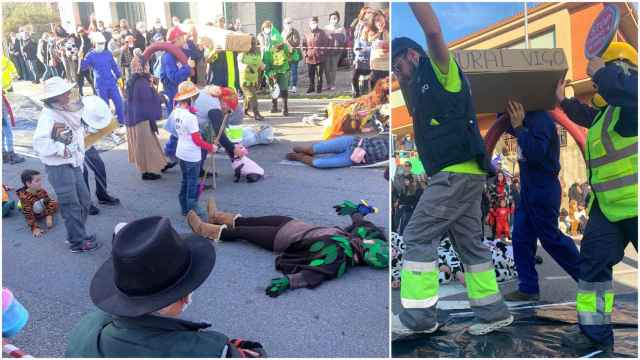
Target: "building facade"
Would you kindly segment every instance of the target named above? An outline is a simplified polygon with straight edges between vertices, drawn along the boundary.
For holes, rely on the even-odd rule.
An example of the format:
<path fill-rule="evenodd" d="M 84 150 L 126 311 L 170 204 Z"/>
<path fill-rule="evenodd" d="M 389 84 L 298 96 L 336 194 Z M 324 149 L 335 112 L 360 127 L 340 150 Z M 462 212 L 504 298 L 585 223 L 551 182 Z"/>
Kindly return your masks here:
<path fill-rule="evenodd" d="M 584 54 L 584 43 L 592 23 L 603 8 L 605 3 L 544 3 L 528 9 L 528 22 L 529 48 L 562 48 L 566 55 L 569 67 L 566 78 L 571 80 L 566 92 L 566 96 L 574 96 L 588 104 L 595 92 L 591 78 L 585 73 L 588 61 Z M 525 48 L 524 23 L 524 14 L 520 13 L 449 44 L 450 50 L 494 49 L 505 48 Z M 586 182 L 586 169 L 580 149 L 564 129 L 558 128 L 561 141 L 561 160 L 562 168 L 560 177 L 568 188 L 573 182 Z M 621 14 L 620 24 L 615 40 L 627 42 L 637 49 L 638 41 L 637 12 L 630 3 L 617 3 Z M 391 97 L 392 104 L 396 104 L 393 111 L 393 123 L 394 133 L 399 137 L 411 132 L 411 120 L 404 104 L 400 90 L 396 85 Z M 496 152 L 505 149 L 511 165 L 515 160 L 515 139 L 504 135 L 496 148 Z M 496 120 L 495 114 L 478 114 L 478 122 L 483 136 Z"/>
<path fill-rule="evenodd" d="M 70 0 L 59 0 L 58 6 L 64 25 L 73 28 L 79 25 L 88 26 L 90 14 L 95 13 L 97 20 L 101 20 L 108 24 L 114 24 L 121 19 L 127 19 L 131 25 L 139 21 L 145 21 L 149 26 L 158 18 L 166 28 L 171 22 L 171 17 L 176 16 L 182 20 L 191 19 L 197 24 L 204 24 L 208 22 L 213 22 L 223 15 L 228 24 L 240 18 L 243 32 L 257 33 L 263 21 L 270 20 L 276 28 L 281 29 L 284 18 L 289 17 L 293 19 L 295 28 L 304 30 L 308 30 L 308 24 L 313 16 L 319 16 L 320 26 L 328 24 L 330 12 L 338 11 L 341 16 L 341 23 L 347 26 L 356 18 L 362 6 L 367 5 L 372 7 L 384 9 L 388 8 L 388 3 L 344 2 L 231 2 L 211 1 L 196 1 L 190 2 L 149 0 L 129 2 L 111 2 L 103 0 L 97 0 L 86 2 L 77 2 Z"/>

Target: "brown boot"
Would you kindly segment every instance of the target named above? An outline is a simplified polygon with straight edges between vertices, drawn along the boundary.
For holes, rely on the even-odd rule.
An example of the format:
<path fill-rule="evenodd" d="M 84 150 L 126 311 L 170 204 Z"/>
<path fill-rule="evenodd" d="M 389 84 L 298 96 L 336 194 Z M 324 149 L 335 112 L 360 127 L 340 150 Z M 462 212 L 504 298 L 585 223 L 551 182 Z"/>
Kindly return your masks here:
<path fill-rule="evenodd" d="M 291 161 L 299 161 L 304 163 L 310 166 L 313 166 L 313 157 L 309 155 L 301 153 L 291 152 L 293 153 L 288 153 L 286 156 L 287 159 Z"/>
<path fill-rule="evenodd" d="M 313 147 L 311 146 L 294 146 L 293 149 L 294 152 L 308 155 L 313 156 L 314 152 L 313 151 Z"/>
<path fill-rule="evenodd" d="M 220 238 L 223 230 L 226 229 L 226 225 L 216 225 L 207 223 L 201 220 L 194 210 L 190 210 L 187 216 L 187 222 L 190 227 L 195 234 L 202 236 L 217 242 L 221 241 Z"/>
<path fill-rule="evenodd" d="M 214 198 L 209 198 L 207 204 L 208 222 L 212 224 L 219 225 L 225 225 L 232 230 L 235 226 L 236 219 L 240 217 L 240 214 L 229 213 L 218 211 L 215 202 Z"/>

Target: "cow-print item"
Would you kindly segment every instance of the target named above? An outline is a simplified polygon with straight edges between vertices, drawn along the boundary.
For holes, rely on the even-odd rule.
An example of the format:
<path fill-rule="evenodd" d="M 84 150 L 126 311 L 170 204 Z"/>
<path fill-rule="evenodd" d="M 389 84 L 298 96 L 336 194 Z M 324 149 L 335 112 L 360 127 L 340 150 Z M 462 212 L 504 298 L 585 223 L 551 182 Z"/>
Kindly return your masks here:
<path fill-rule="evenodd" d="M 484 240 L 484 243 L 491 249 L 492 255 L 492 261 L 495 269 L 497 282 L 502 282 L 517 278 L 517 273 L 513 256 L 513 247 L 502 241 L 496 240 Z M 465 270 L 449 238 L 444 236 L 438 248 L 438 266 L 446 265 L 451 269 L 451 273 L 446 273 L 440 272 L 439 280 L 441 284 L 445 284 L 451 281 L 457 272 Z M 391 240 L 392 262 L 392 267 L 391 276 L 393 284 L 399 284 L 404 252 L 406 247 L 402 236 L 395 232 L 392 232 Z"/>

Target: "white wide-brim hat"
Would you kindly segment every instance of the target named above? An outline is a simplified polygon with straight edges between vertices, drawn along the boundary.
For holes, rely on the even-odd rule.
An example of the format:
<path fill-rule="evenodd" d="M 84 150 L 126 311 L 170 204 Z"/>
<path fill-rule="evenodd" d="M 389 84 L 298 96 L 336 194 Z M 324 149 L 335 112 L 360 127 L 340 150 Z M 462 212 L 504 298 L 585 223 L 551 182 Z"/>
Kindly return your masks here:
<path fill-rule="evenodd" d="M 95 96 L 86 96 L 81 99 L 83 104 L 82 115 L 83 121 L 96 130 L 102 129 L 108 126 L 112 120 L 112 114 L 107 103 L 102 98 Z"/>
<path fill-rule="evenodd" d="M 55 76 L 46 80 L 44 83 L 43 93 L 37 97 L 41 100 L 46 100 L 63 94 L 69 91 L 75 87 L 75 85 L 60 77 Z"/>

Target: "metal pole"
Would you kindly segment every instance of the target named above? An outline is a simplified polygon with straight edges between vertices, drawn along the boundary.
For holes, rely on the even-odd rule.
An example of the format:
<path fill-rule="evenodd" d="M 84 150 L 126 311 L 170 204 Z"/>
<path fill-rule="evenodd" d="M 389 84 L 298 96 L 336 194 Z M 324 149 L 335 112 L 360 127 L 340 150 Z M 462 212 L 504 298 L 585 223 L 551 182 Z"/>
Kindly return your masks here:
<path fill-rule="evenodd" d="M 525 49 L 529 49 L 529 45 L 528 26 L 528 9 L 527 4 L 528 3 L 524 2 L 524 25 L 525 39 L 525 43 L 524 45 Z"/>

